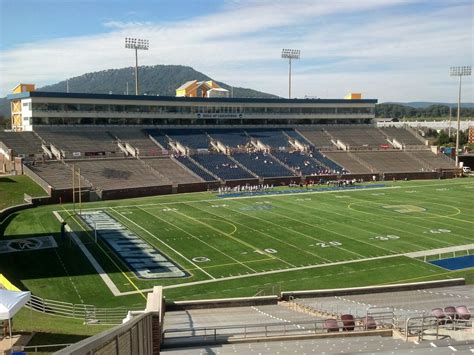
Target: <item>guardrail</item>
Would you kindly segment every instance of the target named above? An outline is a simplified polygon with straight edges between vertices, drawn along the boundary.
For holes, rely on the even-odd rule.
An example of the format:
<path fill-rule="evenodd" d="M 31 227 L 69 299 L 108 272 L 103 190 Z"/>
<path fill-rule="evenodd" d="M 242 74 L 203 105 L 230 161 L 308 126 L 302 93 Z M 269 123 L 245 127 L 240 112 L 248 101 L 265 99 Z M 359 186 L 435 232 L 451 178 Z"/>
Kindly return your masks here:
<path fill-rule="evenodd" d="M 81 341 L 57 352 L 55 354 L 73 355 L 86 354 L 141 354 L 145 355 L 152 354 L 159 354 L 161 339 L 160 334 L 159 315 L 156 311 L 142 314 L 127 322 L 111 329 Z"/>
<path fill-rule="evenodd" d="M 309 335 L 329 333 L 345 332 L 345 333 L 381 330 L 389 330 L 393 327 L 387 324 L 381 319 L 374 319 L 376 327 L 372 327 L 362 318 L 357 318 L 350 327 L 341 320 L 334 319 L 329 325 L 327 320 L 322 320 L 290 322 L 283 322 L 263 324 L 252 324 L 225 326 L 185 328 L 167 329 L 163 332 L 163 344 L 178 342 L 183 339 L 196 341 L 211 342 L 225 341 L 232 337 L 232 340 L 258 338 L 283 337 L 302 335 Z"/>
<path fill-rule="evenodd" d="M 138 306 L 130 308 L 121 307 L 117 308 L 103 308 L 92 305 L 84 304 L 77 304 L 40 298 L 39 296 L 32 295 L 30 301 L 27 303 L 27 307 L 39 312 L 67 318 L 83 319 L 85 324 L 120 324 L 122 320 L 127 316 L 128 311 L 136 311 L 143 310 L 143 306 Z"/>

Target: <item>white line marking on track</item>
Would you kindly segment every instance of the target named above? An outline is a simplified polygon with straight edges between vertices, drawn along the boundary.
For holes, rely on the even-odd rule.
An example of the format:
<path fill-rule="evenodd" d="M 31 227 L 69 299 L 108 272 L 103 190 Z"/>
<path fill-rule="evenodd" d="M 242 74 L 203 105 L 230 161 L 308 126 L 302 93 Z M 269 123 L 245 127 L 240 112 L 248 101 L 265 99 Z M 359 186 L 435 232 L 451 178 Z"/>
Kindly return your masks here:
<path fill-rule="evenodd" d="M 448 346 L 450 349 L 456 352 L 458 350 L 452 346 Z"/>
<path fill-rule="evenodd" d="M 432 342 L 430 342 L 430 345 L 435 348 L 439 347 L 438 346 Z"/>

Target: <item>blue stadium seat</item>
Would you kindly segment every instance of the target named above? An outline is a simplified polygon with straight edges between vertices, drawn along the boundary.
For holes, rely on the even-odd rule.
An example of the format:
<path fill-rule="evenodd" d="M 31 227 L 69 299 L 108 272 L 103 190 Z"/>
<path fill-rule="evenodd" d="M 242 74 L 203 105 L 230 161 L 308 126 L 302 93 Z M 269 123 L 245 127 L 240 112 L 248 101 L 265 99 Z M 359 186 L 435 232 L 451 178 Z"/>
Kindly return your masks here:
<path fill-rule="evenodd" d="M 253 153 L 237 153 L 233 154 L 233 158 L 260 177 L 274 177 L 295 176 L 295 174 L 286 168 L 269 155 L 264 153 L 258 152 Z"/>
<path fill-rule="evenodd" d="M 334 172 L 340 173 L 344 173 L 345 169 L 336 163 L 325 156 L 317 150 L 313 150 L 311 154 L 310 154 L 316 161 L 321 163 L 325 165 Z"/>
<path fill-rule="evenodd" d="M 192 161 L 190 160 L 188 156 L 178 156 L 176 159 L 182 164 L 206 181 L 216 181 L 216 178 L 209 174 L 198 166 Z"/>
<path fill-rule="evenodd" d="M 286 148 L 290 145 L 288 137 L 285 135 L 281 129 L 246 129 L 247 133 L 253 138 L 260 140 L 262 143 L 275 149 Z"/>
<path fill-rule="evenodd" d="M 304 175 L 318 175 L 325 174 L 329 173 L 328 168 L 318 162 L 307 155 L 301 152 L 291 152 L 277 151 L 272 153 L 275 157 L 292 169 L 300 172 Z"/>
<path fill-rule="evenodd" d="M 219 141 L 228 147 L 235 148 L 244 146 L 248 144 L 250 140 L 250 138 L 243 130 L 239 129 L 211 129 L 206 131 L 211 137 Z"/>
<path fill-rule="evenodd" d="M 196 149 L 208 149 L 210 144 L 208 136 L 202 131 L 197 129 L 168 129 L 162 131 L 171 138 L 169 139 L 175 140 L 179 142 L 183 145 L 189 148 Z"/>
<path fill-rule="evenodd" d="M 192 158 L 208 170 L 220 178 L 224 180 L 245 179 L 249 179 L 256 178 L 233 161 L 227 156 L 223 154 L 202 154 L 192 156 Z"/>

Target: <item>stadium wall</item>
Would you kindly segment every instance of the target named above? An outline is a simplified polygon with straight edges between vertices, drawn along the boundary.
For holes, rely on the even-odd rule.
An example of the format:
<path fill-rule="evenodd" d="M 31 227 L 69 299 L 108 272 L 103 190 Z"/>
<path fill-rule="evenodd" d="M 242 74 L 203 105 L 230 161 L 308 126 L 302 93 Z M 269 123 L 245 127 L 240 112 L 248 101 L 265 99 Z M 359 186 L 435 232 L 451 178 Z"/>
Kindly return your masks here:
<path fill-rule="evenodd" d="M 197 182 L 199 183 L 179 184 L 178 185 L 176 192 L 179 193 L 204 192 L 202 191 L 214 190 L 221 186 L 221 182 Z"/>
<path fill-rule="evenodd" d="M 407 283 L 378 286 L 371 286 L 348 288 L 335 289 L 317 290 L 295 291 L 286 291 L 281 293 L 281 300 L 290 300 L 290 298 L 319 297 L 328 297 L 337 296 L 354 295 L 380 293 L 389 292 L 405 291 L 443 287 L 458 286 L 465 285 L 465 278 L 457 278 L 455 279 L 449 279 L 411 283 Z"/>
<path fill-rule="evenodd" d="M 172 185 L 165 185 L 163 186 L 155 186 L 131 188 L 126 189 L 108 190 L 104 190 L 98 195 L 104 200 L 121 199 L 130 198 L 150 196 L 159 195 L 172 194 Z"/>
<path fill-rule="evenodd" d="M 261 296 L 257 297 L 235 298 L 217 299 L 203 300 L 183 301 L 179 301 L 171 302 L 166 304 L 166 310 L 169 311 L 183 310 L 196 309 L 219 308 L 234 307 L 242 307 L 264 305 L 277 305 L 279 297 L 275 295 L 273 296 Z"/>

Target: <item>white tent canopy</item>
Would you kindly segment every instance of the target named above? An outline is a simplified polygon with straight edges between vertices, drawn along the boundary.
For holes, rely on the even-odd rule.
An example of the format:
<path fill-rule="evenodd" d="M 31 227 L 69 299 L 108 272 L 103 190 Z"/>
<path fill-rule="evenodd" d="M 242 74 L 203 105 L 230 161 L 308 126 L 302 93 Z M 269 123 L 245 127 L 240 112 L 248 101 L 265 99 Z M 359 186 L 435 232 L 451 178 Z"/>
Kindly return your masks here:
<path fill-rule="evenodd" d="M 0 289 L 0 320 L 6 320 L 10 319 L 30 300 L 31 294 L 30 292 L 14 291 L 4 290 Z"/>

